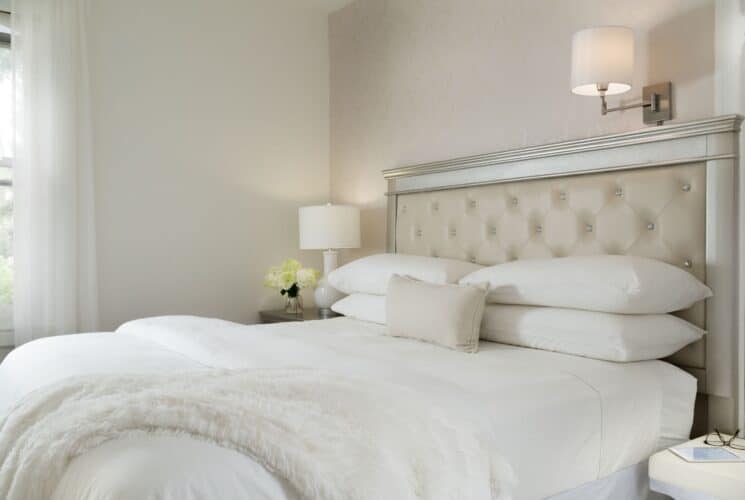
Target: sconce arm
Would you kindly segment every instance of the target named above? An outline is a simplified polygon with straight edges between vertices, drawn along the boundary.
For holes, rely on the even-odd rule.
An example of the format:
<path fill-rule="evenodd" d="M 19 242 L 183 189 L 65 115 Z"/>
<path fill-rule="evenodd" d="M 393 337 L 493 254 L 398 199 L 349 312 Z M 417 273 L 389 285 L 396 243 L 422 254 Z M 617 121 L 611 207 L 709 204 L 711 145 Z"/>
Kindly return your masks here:
<path fill-rule="evenodd" d="M 660 94 L 652 93 L 649 101 L 647 102 L 643 101 L 638 103 L 608 108 L 605 94 L 601 94 L 601 114 L 605 115 L 609 112 L 621 111 L 624 110 L 649 107 L 654 112 L 659 111 Z"/>

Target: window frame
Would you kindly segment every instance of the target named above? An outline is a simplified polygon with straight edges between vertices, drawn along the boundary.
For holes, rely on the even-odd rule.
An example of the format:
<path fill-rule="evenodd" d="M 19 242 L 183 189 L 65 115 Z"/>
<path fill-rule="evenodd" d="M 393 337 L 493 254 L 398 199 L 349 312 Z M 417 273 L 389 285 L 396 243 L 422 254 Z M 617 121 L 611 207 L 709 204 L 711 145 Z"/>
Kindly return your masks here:
<path fill-rule="evenodd" d="M 5 348 L 11 348 L 15 345 L 14 332 L 12 328 L 12 320 L 13 314 L 12 310 L 13 304 L 11 301 L 10 308 L 10 318 L 2 318 L 11 324 L 11 329 L 0 329 L 0 349 Z M 11 34 L 0 30 L 0 48 L 11 50 L 12 46 Z M 0 157 L 0 168 L 8 168 L 12 173 L 13 165 L 13 157 Z M 4 187 L 13 188 L 12 175 L 10 179 L 0 179 L 0 187 Z M 0 29 L 6 28 L 5 23 L 0 21 Z M 2 12 L 7 15 L 9 20 L 10 13 Z"/>

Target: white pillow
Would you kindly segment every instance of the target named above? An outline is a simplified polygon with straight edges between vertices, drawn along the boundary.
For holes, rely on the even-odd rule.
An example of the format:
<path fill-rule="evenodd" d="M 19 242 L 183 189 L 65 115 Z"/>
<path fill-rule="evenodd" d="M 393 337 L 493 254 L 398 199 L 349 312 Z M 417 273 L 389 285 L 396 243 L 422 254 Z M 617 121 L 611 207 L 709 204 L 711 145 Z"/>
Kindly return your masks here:
<path fill-rule="evenodd" d="M 330 307 L 333 311 L 348 317 L 370 322 L 382 324 L 386 324 L 386 297 L 381 295 L 376 295 L 356 293 L 347 296 L 338 301 Z"/>
<path fill-rule="evenodd" d="M 464 261 L 440 258 L 398 254 L 378 254 L 356 260 L 333 271 L 328 276 L 328 282 L 335 288 L 346 294 L 359 293 L 386 295 L 389 278 L 395 274 L 409 276 L 421 281 L 440 284 L 455 283 L 465 275 L 483 267 Z"/>
<path fill-rule="evenodd" d="M 486 287 L 462 286 L 450 284 L 431 284 L 395 275 L 390 278 L 386 303 L 388 335 L 420 340 L 466 352 L 477 352 L 478 346 L 480 325 L 485 305 Z"/>
<path fill-rule="evenodd" d="M 610 255 L 599 255 L 549 259 L 521 260 L 485 268 L 470 274 L 460 280 L 460 284 L 488 283 L 490 290 L 487 302 L 494 303 L 532 305 L 571 308 L 595 311 L 631 314 L 656 314 L 686 309 L 698 301 L 712 296 L 711 290 L 688 272 L 666 263 L 648 258 Z"/>
<path fill-rule="evenodd" d="M 668 314 L 642 315 L 624 315 L 568 309 L 490 304 L 486 306 L 481 329 L 481 339 L 611 361 L 623 362 L 658 359 L 672 354 L 689 344 L 700 339 L 705 332 L 689 322 Z"/>

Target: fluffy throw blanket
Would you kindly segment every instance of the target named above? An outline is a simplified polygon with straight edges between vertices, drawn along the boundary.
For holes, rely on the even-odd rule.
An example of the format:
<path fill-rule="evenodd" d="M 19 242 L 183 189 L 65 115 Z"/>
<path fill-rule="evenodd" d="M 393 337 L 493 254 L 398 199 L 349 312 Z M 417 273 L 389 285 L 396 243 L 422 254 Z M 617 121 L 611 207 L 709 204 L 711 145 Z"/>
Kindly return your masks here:
<path fill-rule="evenodd" d="M 495 452 L 489 440 L 480 435 L 467 422 L 447 417 L 446 413 L 419 400 L 416 394 L 375 380 L 351 378 L 317 371 L 277 369 L 273 370 L 216 371 L 164 376 L 100 376 L 69 379 L 33 392 L 5 416 L 0 429 L 0 497 L 9 500 L 48 500 L 72 459 L 107 441 L 145 433 L 184 434 L 247 454 L 270 471 L 289 481 L 305 498 L 334 500 L 399 499 L 507 499 L 513 481 L 511 469 Z"/>

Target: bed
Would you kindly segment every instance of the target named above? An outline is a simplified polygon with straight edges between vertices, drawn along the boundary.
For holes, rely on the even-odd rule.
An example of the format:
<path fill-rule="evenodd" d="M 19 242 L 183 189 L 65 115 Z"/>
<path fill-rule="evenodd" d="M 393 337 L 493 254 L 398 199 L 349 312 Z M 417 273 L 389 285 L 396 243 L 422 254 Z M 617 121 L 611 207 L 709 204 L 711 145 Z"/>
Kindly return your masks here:
<path fill-rule="evenodd" d="M 402 384 L 424 394 L 436 404 L 464 408 L 483 419 L 519 479 L 513 498 L 545 498 L 634 465 L 662 447 L 688 438 L 697 383 L 693 377 L 663 361 L 622 364 L 484 342 L 477 357 L 414 341 L 387 337 L 381 325 L 345 318 L 299 323 L 246 326 L 202 318 L 170 317 L 134 321 L 115 333 L 98 333 L 43 339 L 13 351 L 0 368 L 0 379 L 8 382 L 0 396 L 3 409 L 31 391 L 62 377 L 117 372 L 177 373 L 214 368 L 323 367 L 334 372 L 368 376 Z M 294 500 L 298 498 L 292 488 L 240 453 L 183 437 L 164 436 L 111 441 L 72 462 L 60 484 L 55 500 L 154 498 L 174 499 L 265 498 Z"/>
<path fill-rule="evenodd" d="M 646 459 L 657 450 L 687 440 L 693 426 L 697 433 L 708 426 L 733 427 L 742 419 L 736 374 L 740 366 L 735 294 L 734 188 L 739 117 L 725 117 L 622 134 L 385 171 L 388 182 L 388 251 L 449 258 L 489 265 L 516 259 L 611 253 L 652 257 L 689 271 L 714 290 L 714 297 L 679 314 L 709 332 L 707 337 L 665 360 L 618 363 L 482 341 L 475 356 L 384 334 L 384 326 L 348 318 L 299 323 L 247 326 L 214 319 L 178 316 L 134 320 L 111 332 L 41 339 L 14 350 L 0 366 L 0 408 L 6 410 L 60 383 L 67 392 L 75 380 L 87 380 L 93 394 L 97 378 L 137 383 L 193 377 L 223 370 L 276 373 L 271 370 L 315 370 L 358 384 L 360 394 L 382 383 L 371 396 L 387 406 L 387 390 L 408 396 L 417 407 L 423 428 L 431 420 L 467 423 L 499 457 L 491 476 L 502 498 L 566 500 L 584 498 L 647 498 Z M 281 465 L 250 453 L 177 432 L 139 432 L 102 440 L 59 466 L 51 496 L 54 500 L 263 498 L 288 500 L 306 496 L 282 474 Z M 360 484 L 349 498 L 366 498 L 366 466 L 374 479 L 377 463 L 367 462 L 348 470 Z M 294 464 L 293 471 L 317 466 L 312 454 Z M 331 402 L 343 413 L 348 409 L 341 401 L 357 397 L 352 391 Z M 328 439 L 346 436 L 339 426 L 326 433 Z M 348 421 L 346 429 L 351 436 L 357 430 Z M 434 497 L 420 492 L 410 498 Z M 366 449 L 375 452 L 375 438 Z"/>

